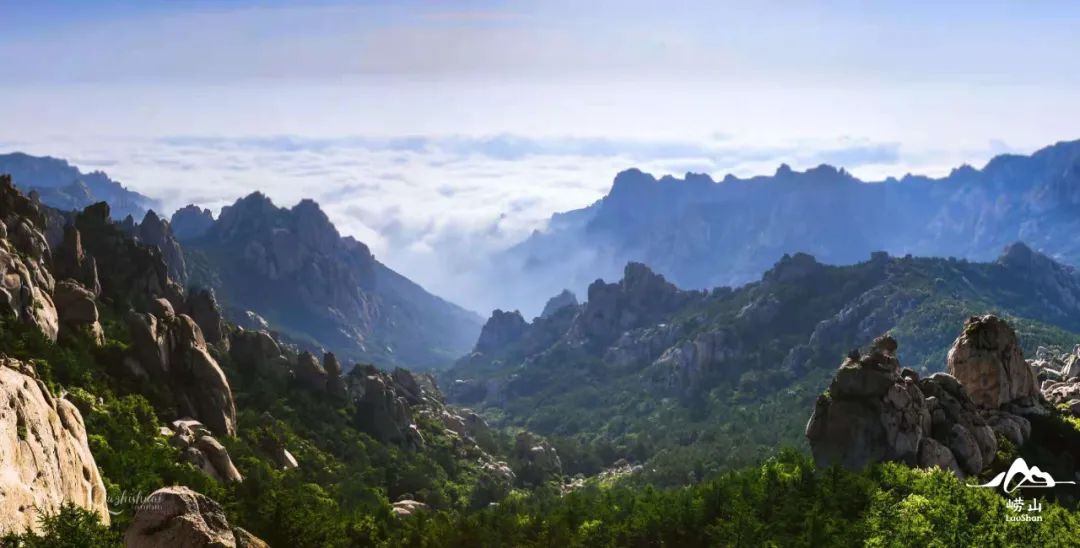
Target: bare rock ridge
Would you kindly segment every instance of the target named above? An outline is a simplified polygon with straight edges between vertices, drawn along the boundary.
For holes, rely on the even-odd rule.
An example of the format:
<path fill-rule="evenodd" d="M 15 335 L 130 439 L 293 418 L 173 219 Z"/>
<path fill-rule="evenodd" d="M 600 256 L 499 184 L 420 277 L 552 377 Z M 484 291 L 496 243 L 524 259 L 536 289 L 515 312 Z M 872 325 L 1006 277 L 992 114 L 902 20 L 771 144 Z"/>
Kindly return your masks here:
<path fill-rule="evenodd" d="M 0 463 L 4 472 L 0 477 L 0 533 L 39 529 L 39 513 L 57 511 L 63 503 L 70 502 L 98 514 L 103 523 L 109 524 L 105 487 L 87 443 L 87 435 L 81 414 L 73 404 L 53 394 L 37 376 L 32 365 L 0 356 Z"/>
<path fill-rule="evenodd" d="M 1033 365 L 1024 362 L 1015 333 L 1002 319 L 989 315 L 969 318 L 949 353 L 948 373 L 937 373 L 921 380 L 911 369 L 902 369 L 896 357 L 897 342 L 890 337 L 879 337 L 865 356 L 854 350 L 839 368 L 827 393 L 819 397 L 805 431 L 815 459 L 820 466 L 836 464 L 855 469 L 877 462 L 896 461 L 919 467 L 941 467 L 962 476 L 977 474 L 992 463 L 998 450 L 997 434 L 1020 446 L 1030 437 L 1031 424 L 1022 414 L 1045 414 L 1034 386 Z"/>

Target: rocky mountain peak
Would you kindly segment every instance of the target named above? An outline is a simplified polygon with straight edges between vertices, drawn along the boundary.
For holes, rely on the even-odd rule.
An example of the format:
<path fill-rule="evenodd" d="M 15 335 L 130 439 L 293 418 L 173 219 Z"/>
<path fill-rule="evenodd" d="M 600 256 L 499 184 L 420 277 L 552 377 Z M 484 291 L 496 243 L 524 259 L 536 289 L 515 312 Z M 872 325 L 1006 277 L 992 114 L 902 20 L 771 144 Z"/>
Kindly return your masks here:
<path fill-rule="evenodd" d="M 786 254 L 768 271 L 763 275 L 763 280 L 767 282 L 787 283 L 801 279 L 824 269 L 824 265 L 818 262 L 814 256 L 802 252 L 798 252 L 793 255 Z"/>
<path fill-rule="evenodd" d="M 170 221 L 176 238 L 181 241 L 185 241 L 203 236 L 211 227 L 214 223 L 214 218 L 212 212 L 208 209 L 200 208 L 195 205 L 187 205 L 174 213 Z"/>
<path fill-rule="evenodd" d="M 473 352 L 485 353 L 505 347 L 519 340 L 529 326 L 519 311 L 504 311 L 496 309 L 483 327 Z"/>
<path fill-rule="evenodd" d="M 548 318 L 564 308 L 572 306 L 576 306 L 579 304 L 575 294 L 568 289 L 564 289 L 563 291 L 548 300 L 541 314 L 541 318 Z"/>

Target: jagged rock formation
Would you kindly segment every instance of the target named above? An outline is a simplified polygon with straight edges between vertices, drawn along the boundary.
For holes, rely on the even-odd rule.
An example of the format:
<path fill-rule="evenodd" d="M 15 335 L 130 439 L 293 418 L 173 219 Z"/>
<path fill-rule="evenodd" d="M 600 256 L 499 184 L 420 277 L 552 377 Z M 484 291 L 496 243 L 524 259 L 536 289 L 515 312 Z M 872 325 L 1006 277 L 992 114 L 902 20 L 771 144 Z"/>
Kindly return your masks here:
<path fill-rule="evenodd" d="M 175 237 L 182 242 L 198 238 L 204 235 L 211 227 L 214 223 L 214 218 L 212 213 L 209 209 L 199 208 L 198 206 L 189 204 L 175 212 L 172 216 L 170 222 Z"/>
<path fill-rule="evenodd" d="M 200 236 L 184 242 L 187 251 L 201 256 L 201 273 L 191 284 L 212 288 L 226 308 L 251 311 L 265 318 L 275 330 L 296 340 L 313 341 L 315 345 L 330 349 L 346 360 L 418 367 L 441 367 L 469 350 L 479 330 L 480 318 L 430 294 L 377 261 L 364 244 L 350 237 L 342 237 L 316 203 L 305 199 L 290 209 L 277 208 L 266 196 L 256 192 L 223 209 L 219 218 Z"/>
<path fill-rule="evenodd" d="M 100 346 L 104 341 L 104 334 L 99 319 L 94 293 L 73 280 L 66 279 L 57 283 L 53 295 L 53 299 L 58 313 L 60 325 L 60 336 L 73 336 L 74 332 L 84 331 L 88 333 L 94 343 Z"/>
<path fill-rule="evenodd" d="M 519 311 L 507 312 L 496 309 L 481 330 L 480 335 L 474 348 L 474 352 L 486 352 L 512 344 L 518 341 L 526 330 L 527 324 Z"/>
<path fill-rule="evenodd" d="M 164 298 L 176 309 L 183 310 L 184 294 L 182 287 L 169 277 L 169 270 L 160 249 L 137 242 L 112 221 L 108 204 L 101 202 L 88 207 L 76 216 L 74 224 L 79 234 L 84 254 L 94 258 L 101 284 L 101 295 L 117 303 L 127 303 L 138 309 L 146 309 L 155 298 Z"/>
<path fill-rule="evenodd" d="M 328 374 L 315 356 L 307 351 L 302 351 L 298 357 L 294 373 L 296 380 L 311 389 L 320 392 L 325 392 L 327 387 Z"/>
<path fill-rule="evenodd" d="M 130 313 L 128 323 L 132 338 L 132 356 L 143 375 L 168 387 L 179 415 L 195 417 L 209 427 L 217 435 L 235 435 L 236 413 L 232 393 L 224 373 L 208 351 L 201 330 L 189 316 L 175 313 L 167 300 L 158 299 L 153 313 Z"/>
<path fill-rule="evenodd" d="M 349 395 L 355 404 L 355 422 L 359 428 L 366 431 L 379 441 L 401 444 L 408 442 L 413 444 L 422 443 L 413 424 L 410 406 L 402 391 L 397 390 L 393 378 L 372 366 L 358 366 L 351 371 L 345 380 Z"/>
<path fill-rule="evenodd" d="M 167 267 L 169 277 L 182 286 L 186 285 L 187 279 L 187 268 L 183 252 L 179 243 L 174 235 L 169 222 L 158 216 L 153 210 L 148 210 L 140 224 L 131 227 L 131 234 L 139 241 L 149 246 L 157 248 L 161 253 Z"/>
<path fill-rule="evenodd" d="M 44 235 L 46 224 L 45 217 L 33 202 L 17 192 L 8 176 L 0 176 L 0 314 L 12 316 L 21 321 L 38 327 L 46 337 L 55 341 L 59 330 L 59 321 L 51 295 L 55 281 L 46 266 L 51 252 Z"/>
<path fill-rule="evenodd" d="M 170 445 L 181 451 L 181 459 L 195 466 L 219 483 L 238 482 L 244 479 L 235 466 L 226 448 L 216 439 L 212 436 L 210 431 L 201 423 L 192 419 L 180 419 L 172 422 L 171 427 L 162 427 L 162 435 L 166 436 Z"/>
<path fill-rule="evenodd" d="M 207 497 L 182 486 L 161 488 L 151 494 L 139 507 L 124 537 L 125 548 L 153 548 L 163 546 L 179 548 L 200 548 L 210 546 L 224 548 L 234 548 L 242 546 L 265 546 L 264 542 L 244 530 L 231 528 L 224 511 L 218 503 Z"/>
<path fill-rule="evenodd" d="M 974 402 L 984 408 L 996 408 L 1012 403 L 1026 407 L 1034 405 L 1038 390 L 1031 367 L 1026 363 L 1014 330 L 1004 321 L 992 315 L 968 318 L 961 335 L 957 338 L 949 352 L 947 362 L 948 372 L 964 385 Z"/>
<path fill-rule="evenodd" d="M 0 533 L 40 529 L 38 519 L 40 512 L 56 512 L 63 502 L 69 502 L 98 514 L 103 523 L 109 523 L 105 487 L 87 443 L 87 435 L 80 412 L 73 404 L 52 394 L 36 374 L 31 365 L 0 356 L 0 462 L 4 471 L 0 476 Z"/>
<path fill-rule="evenodd" d="M 239 329 L 230 334 L 230 355 L 233 361 L 241 370 L 250 374 L 278 376 L 285 376 L 290 374 L 292 367 L 289 360 L 276 340 L 267 331 L 251 331 Z"/>
<path fill-rule="evenodd" d="M 64 224 L 63 229 L 63 236 L 53 255 L 53 272 L 60 279 L 73 279 L 89 290 L 96 296 L 101 295 L 101 287 L 95 259 L 85 253 L 79 231 L 73 224 Z"/>
<path fill-rule="evenodd" d="M 741 178 L 729 175 L 715 181 L 707 175 L 688 173 L 683 177 L 656 177 L 632 168 L 616 175 L 608 195 L 585 208 L 554 214 L 546 226 L 492 262 L 499 266 L 487 288 L 493 302 L 507 302 L 514 295 L 535 295 L 534 301 L 512 301 L 524 311 L 541 309 L 543 298 L 568 285 L 578 291 L 597 276 L 614 277 L 626 262 L 644 262 L 682 288 L 706 288 L 721 285 L 739 285 L 758 279 L 778 255 L 802 250 L 829 264 L 851 264 L 880 249 L 897 255 L 952 256 L 981 261 L 991 260 L 1002 247 L 1019 239 L 1071 265 L 1080 262 L 1080 244 L 1073 236 L 1080 228 L 1080 220 L 1072 213 L 1080 200 L 1080 141 L 1058 143 L 1025 156 L 1007 154 L 992 158 L 982 170 L 965 166 L 940 179 L 914 175 L 863 183 L 841 168 L 823 165 L 799 173 L 785 166 L 770 175 Z"/>
<path fill-rule="evenodd" d="M 339 399 L 343 399 L 347 397 L 347 392 L 342 375 L 342 369 L 337 359 L 335 354 L 328 352 L 323 356 L 323 368 L 327 374 L 326 385 L 326 392 L 333 397 Z"/>
<path fill-rule="evenodd" d="M 674 311 L 701 295 L 697 292 L 681 291 L 641 263 L 629 263 L 624 270 L 622 281 L 612 285 L 598 279 L 589 286 L 587 300 L 574 324 L 572 337 L 577 338 L 582 345 L 588 340 L 592 342 L 608 342 L 627 330 L 645 325 Z"/>
<path fill-rule="evenodd" d="M 229 340 L 225 338 L 226 327 L 225 322 L 222 316 L 222 312 L 218 304 L 213 290 L 207 289 L 192 289 L 188 293 L 183 306 L 183 312 L 190 316 L 200 328 L 207 343 L 214 344 Z"/>
<path fill-rule="evenodd" d="M 566 307 L 574 307 L 579 304 L 575 294 L 567 289 L 565 289 L 561 292 L 548 300 L 543 309 L 541 315 L 542 318 L 548 318 L 552 316 L 560 310 Z"/>
<path fill-rule="evenodd" d="M 1023 417 L 1001 410 L 997 398 L 974 399 L 960 380 L 942 372 L 922 379 L 909 369 L 901 370 L 896 355 L 896 341 L 890 337 L 881 337 L 875 341 L 870 353 L 864 357 L 855 350 L 838 370 L 828 392 L 817 399 L 814 412 L 807 425 L 806 434 L 816 461 L 821 466 L 836 464 L 855 469 L 877 462 L 896 461 L 916 466 L 948 469 L 961 476 L 977 474 L 993 462 L 998 448 L 997 433 L 1019 446 L 1030 437 L 1030 423 Z M 995 334 L 1005 336 L 1013 331 L 996 318 L 989 316 L 969 320 L 955 347 L 962 355 L 975 338 L 986 336 L 975 331 L 982 327 L 991 326 Z M 960 371 L 968 366 L 961 362 Z"/>
<path fill-rule="evenodd" d="M 106 201 L 122 217 L 129 215 L 142 216 L 149 208 L 154 206 L 154 200 L 124 187 L 100 171 L 84 173 L 64 160 L 50 157 L 38 157 L 16 152 L 0 155 L 0 174 L 10 174 L 20 189 L 27 194 L 36 193 L 44 204 L 63 211 L 80 210 L 96 202 Z"/>

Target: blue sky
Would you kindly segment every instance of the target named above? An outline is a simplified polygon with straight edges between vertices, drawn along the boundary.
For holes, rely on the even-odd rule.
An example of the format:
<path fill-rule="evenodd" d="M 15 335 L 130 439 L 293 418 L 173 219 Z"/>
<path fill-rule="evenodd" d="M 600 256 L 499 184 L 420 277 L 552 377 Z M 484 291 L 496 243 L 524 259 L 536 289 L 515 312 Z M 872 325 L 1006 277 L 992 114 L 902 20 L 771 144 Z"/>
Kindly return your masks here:
<path fill-rule="evenodd" d="M 103 169 L 129 186 L 163 199 L 170 210 L 191 201 L 215 208 L 259 188 L 285 206 L 307 196 L 319 199 L 341 230 L 365 241 L 388 263 L 442 294 L 479 309 L 513 304 L 484 302 L 481 288 L 466 288 L 480 253 L 509 245 L 542 224 L 551 213 L 586 205 L 603 195 L 616 171 L 635 165 L 659 174 L 701 170 L 714 176 L 768 173 L 783 161 L 799 169 L 830 161 L 870 180 L 912 172 L 940 175 L 961 163 L 982 164 L 996 152 L 1027 152 L 1059 140 L 1080 138 L 1080 32 L 1080 4 L 1073 2 L 322 2 L 178 1 L 30 2 L 0 0 L 0 149 L 67 157 L 82 167 Z"/>

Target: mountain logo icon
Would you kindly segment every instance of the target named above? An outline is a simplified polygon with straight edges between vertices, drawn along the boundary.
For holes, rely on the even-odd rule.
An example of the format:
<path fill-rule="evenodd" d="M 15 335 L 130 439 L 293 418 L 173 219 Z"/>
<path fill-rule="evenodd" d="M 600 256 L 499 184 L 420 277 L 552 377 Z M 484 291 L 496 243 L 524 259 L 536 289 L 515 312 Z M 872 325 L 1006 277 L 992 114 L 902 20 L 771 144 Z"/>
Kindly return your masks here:
<path fill-rule="evenodd" d="M 1024 458 L 1016 458 L 1006 472 L 1000 473 L 987 483 L 978 485 L 971 485 L 971 487 L 986 488 L 1000 488 L 1006 493 L 1010 493 L 1022 488 L 1051 488 L 1063 484 L 1076 484 L 1076 481 L 1066 481 L 1056 480 L 1049 474 L 1042 471 L 1037 467 L 1029 467 Z"/>

